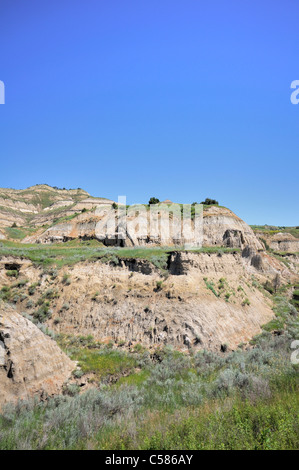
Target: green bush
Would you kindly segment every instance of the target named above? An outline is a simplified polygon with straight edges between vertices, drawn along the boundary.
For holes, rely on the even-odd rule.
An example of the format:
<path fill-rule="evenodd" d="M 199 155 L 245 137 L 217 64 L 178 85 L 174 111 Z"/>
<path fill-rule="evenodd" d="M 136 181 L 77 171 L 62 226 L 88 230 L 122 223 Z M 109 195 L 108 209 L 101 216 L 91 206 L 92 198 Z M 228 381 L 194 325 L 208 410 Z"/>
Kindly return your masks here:
<path fill-rule="evenodd" d="M 205 201 L 201 202 L 201 204 L 206 205 L 219 205 L 219 202 L 218 201 L 214 199 L 206 198 Z"/>
<path fill-rule="evenodd" d="M 150 206 L 152 204 L 156 204 L 160 203 L 160 200 L 159 199 L 155 197 L 151 197 L 149 201 Z"/>
<path fill-rule="evenodd" d="M 8 270 L 7 269 L 6 274 L 8 277 L 13 277 L 17 278 L 19 275 L 19 274 L 18 270 Z"/>

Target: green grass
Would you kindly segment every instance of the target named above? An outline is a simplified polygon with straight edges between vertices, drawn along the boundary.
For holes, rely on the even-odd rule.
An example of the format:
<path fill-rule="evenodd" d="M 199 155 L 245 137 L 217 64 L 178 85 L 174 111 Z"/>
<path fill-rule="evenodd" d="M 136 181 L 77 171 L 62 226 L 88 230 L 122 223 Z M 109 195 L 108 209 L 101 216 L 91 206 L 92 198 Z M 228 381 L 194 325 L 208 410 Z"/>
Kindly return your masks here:
<path fill-rule="evenodd" d="M 147 370 L 143 370 L 136 372 L 124 377 L 122 377 L 118 380 L 117 385 L 118 386 L 126 385 L 131 386 L 140 386 L 149 378 L 150 374 L 151 373 Z"/>
<path fill-rule="evenodd" d="M 44 245 L 36 244 L 26 244 L 10 241 L 2 241 L 0 244 L 0 256 L 12 256 L 29 259 L 36 265 L 45 267 L 53 265 L 60 267 L 67 265 L 71 266 L 79 262 L 100 260 L 104 262 L 113 262 L 118 265 L 120 259 L 139 259 L 146 260 L 150 262 L 160 269 L 165 269 L 167 266 L 167 260 L 170 253 L 174 251 L 184 251 L 183 247 L 165 247 L 143 248 L 139 247 L 133 248 L 105 248 L 97 240 L 87 241 L 75 240 L 61 244 Z M 188 251 L 198 253 L 236 253 L 241 250 L 221 247 L 205 247 L 188 250 Z"/>
<path fill-rule="evenodd" d="M 124 351 L 110 348 L 110 345 L 105 345 L 95 340 L 91 335 L 86 337 L 82 336 L 76 337 L 65 335 L 59 335 L 57 338 L 58 343 L 63 350 L 67 353 L 72 360 L 77 361 L 82 371 L 86 374 L 91 373 L 95 374 L 96 378 L 99 380 L 111 375 L 120 375 L 124 372 L 132 372 L 137 365 L 136 354 L 129 354 Z"/>
<path fill-rule="evenodd" d="M 93 350 L 85 349 L 71 355 L 71 359 L 78 361 L 79 365 L 84 373 L 94 373 L 98 379 L 112 375 L 121 374 L 127 371 L 129 371 L 136 367 L 136 361 L 133 356 L 130 356 L 122 352 L 115 350 Z"/>
<path fill-rule="evenodd" d="M 278 330 L 283 330 L 284 326 L 284 323 L 282 319 L 276 318 L 266 324 L 261 327 L 266 331 L 273 332 L 271 331 Z"/>
<path fill-rule="evenodd" d="M 27 236 L 34 232 L 35 230 L 36 229 L 28 228 L 5 228 L 5 232 L 7 237 L 11 239 L 18 240 L 22 240 Z"/>
<path fill-rule="evenodd" d="M 274 235 L 278 233 L 289 233 L 297 238 L 299 238 L 299 226 L 297 227 L 292 227 L 278 226 L 280 227 L 275 226 L 263 225 L 265 226 L 257 225 L 251 225 L 251 229 L 252 228 L 254 232 L 261 232 L 265 234 L 266 235 Z"/>
<path fill-rule="evenodd" d="M 206 285 L 207 289 L 211 290 L 216 297 L 217 297 L 218 299 L 219 295 L 216 291 L 214 282 L 212 281 L 208 281 L 208 279 L 206 278 L 204 278 L 204 281 Z"/>

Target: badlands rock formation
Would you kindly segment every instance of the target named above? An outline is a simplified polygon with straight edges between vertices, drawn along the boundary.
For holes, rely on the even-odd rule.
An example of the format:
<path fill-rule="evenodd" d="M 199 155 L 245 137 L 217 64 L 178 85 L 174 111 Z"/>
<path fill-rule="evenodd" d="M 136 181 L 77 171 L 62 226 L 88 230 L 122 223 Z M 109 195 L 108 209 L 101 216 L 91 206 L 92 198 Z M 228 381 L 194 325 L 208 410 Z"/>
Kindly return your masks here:
<path fill-rule="evenodd" d="M 99 263 L 76 265 L 70 273 L 76 287 L 73 293 L 66 288 L 58 305 L 68 302 L 70 308 L 66 310 L 62 309 L 55 312 L 50 323 L 53 329 L 59 317 L 58 330 L 75 334 L 90 334 L 102 341 L 136 341 L 148 346 L 167 343 L 183 349 L 188 345 L 220 351 L 221 345 L 225 344 L 234 349 L 239 343 L 247 341 L 260 331 L 260 325 L 269 321 L 273 316 L 273 312 L 260 291 L 252 287 L 247 268 L 239 254 L 227 254 L 220 257 L 215 254 L 176 253 L 171 256 L 168 277 L 162 280 L 158 271 L 147 262 L 136 264 L 131 262 L 115 267 Z M 218 298 L 208 287 L 206 283 L 213 283 L 217 292 L 220 278 L 225 278 L 223 291 Z"/>
<path fill-rule="evenodd" d="M 19 399 L 26 399 L 35 395 L 43 397 L 61 392 L 62 385 L 66 382 L 75 366 L 73 362 L 61 351 L 53 340 L 46 336 L 31 322 L 19 314 L 11 307 L 2 303 L 0 306 L 0 407 L 7 402 Z"/>
<path fill-rule="evenodd" d="M 278 232 L 278 228 L 277 231 L 274 226 L 272 229 L 267 230 L 263 230 L 255 229 L 255 234 L 262 243 L 265 248 L 265 244 L 272 250 L 276 252 L 295 253 L 299 253 L 299 238 L 286 231 L 286 229 L 282 232 Z M 298 228 L 293 228 L 293 230 L 298 232 Z"/>
<path fill-rule="evenodd" d="M 252 276 L 264 283 L 267 278 L 265 273 L 256 269 L 250 262 L 250 258 L 245 258 L 239 253 L 204 253 L 174 252 L 169 255 L 167 271 L 163 273 L 148 261 L 135 259 L 119 260 L 119 264 L 98 261 L 79 263 L 70 268 L 63 268 L 55 280 L 26 260 L 19 260 L 20 276 L 25 277 L 30 284 L 39 282 L 34 295 L 30 297 L 33 307 L 49 288 L 58 294 L 51 304 L 51 315 L 46 324 L 56 332 L 77 335 L 90 335 L 103 342 L 140 342 L 149 347 L 167 343 L 184 350 L 189 347 L 213 349 L 218 352 L 224 343 L 234 349 L 239 343 L 247 341 L 253 336 L 261 331 L 260 326 L 270 320 L 273 316 L 271 305 L 258 288 L 254 287 Z M 0 280 L 5 281 L 5 268 L 13 259 L 2 259 L 0 267 Z M 70 285 L 62 284 L 63 274 L 69 274 L 71 281 Z M 16 308 L 21 311 L 25 308 L 26 302 L 20 300 L 16 302 Z M 29 308 L 26 313 L 33 313 Z"/>
<path fill-rule="evenodd" d="M 292 253 L 299 252 L 299 239 L 288 233 L 278 233 L 272 236 L 270 240 L 270 248 L 274 250 L 274 251 L 287 252 Z"/>
<path fill-rule="evenodd" d="M 254 234 L 252 229 L 241 219 L 229 209 L 212 206 L 204 211 L 203 226 L 203 231 L 204 235 L 203 242 L 203 246 L 211 246 L 215 245 L 242 248 L 249 246 L 257 251 L 263 250 L 263 246 Z"/>
<path fill-rule="evenodd" d="M 258 238 L 250 227 L 230 210 L 219 206 L 205 207 L 202 220 L 202 233 L 194 230 L 194 220 L 182 230 L 180 204 L 172 205 L 173 211 L 169 211 L 170 200 L 152 212 L 147 206 L 131 207 L 125 221 L 111 200 L 93 198 L 83 190 L 62 190 L 43 185 L 19 191 L 0 188 L 0 240 L 13 236 L 16 228 L 19 238 L 25 236 L 23 243 L 48 244 L 78 239 L 85 240 L 94 239 L 102 243 L 91 243 L 96 255 L 83 262 L 79 250 L 87 247 L 85 243 L 77 242 L 70 244 L 73 250 L 79 249 L 76 264 L 56 270 L 54 276 L 41 267 L 44 259 L 53 261 L 61 247 L 54 247 L 56 254 L 51 253 L 51 247 L 38 246 L 14 250 L 4 241 L 0 262 L 0 287 L 11 294 L 5 298 L 15 306 L 2 303 L 0 307 L 0 406 L 9 401 L 34 395 L 43 396 L 60 392 L 63 384 L 68 380 L 74 365 L 55 343 L 22 315 L 24 311 L 34 318 L 40 306 L 47 302 L 45 325 L 55 332 L 79 336 L 91 335 L 103 343 L 112 342 L 115 347 L 141 343 L 151 349 L 168 343 L 181 350 L 196 349 L 224 350 L 224 346 L 233 349 L 262 331 L 260 327 L 274 317 L 271 301 L 260 287 L 278 276 L 282 283 L 298 279 L 298 240 L 288 234 L 277 234 L 268 241 L 272 250 L 293 252 L 291 260 L 285 260 L 266 251 L 262 237 Z M 139 247 L 172 246 L 171 250 L 154 250 L 163 253 L 163 263 L 149 261 L 147 256 L 134 258 L 134 248 L 129 257 L 118 255 L 118 247 Z M 201 245 L 205 247 L 217 247 L 204 252 L 178 249 L 178 245 Z M 29 259 L 29 250 L 45 251 L 35 266 Z M 102 257 L 97 255 L 98 249 L 104 246 L 116 247 Z M 116 223 L 110 223 L 111 213 Z M 221 246 L 232 250 L 220 250 Z"/>
<path fill-rule="evenodd" d="M 132 246 L 155 245 L 167 246 L 189 244 L 197 246 L 201 243 L 205 246 L 223 246 L 242 249 L 248 245 L 256 251 L 263 250 L 263 246 L 248 225 L 228 209 L 213 206 L 205 210 L 203 214 L 202 228 L 203 238 L 194 228 L 193 220 L 187 231 L 183 226 L 180 219 L 180 205 L 175 205 L 179 210 L 179 217 L 170 213 L 166 210 L 161 209 L 153 213 L 145 209 L 137 214 L 129 210 L 125 225 L 122 219 L 118 218 L 117 211 L 113 211 L 109 205 L 99 205 L 95 213 L 83 213 L 70 220 L 54 225 L 43 232 L 39 232 L 25 239 L 24 242 L 50 243 L 67 241 L 75 238 L 88 239 L 96 239 L 107 246 Z M 109 226 L 109 217 L 116 220 Z M 176 216 L 178 223 L 173 223 Z"/>
<path fill-rule="evenodd" d="M 26 226 L 37 227 L 52 224 L 57 218 L 71 216 L 80 212 L 84 207 L 87 211 L 100 204 L 111 204 L 113 201 L 102 198 L 93 198 L 85 191 L 79 188 L 70 190 L 54 188 L 47 185 L 37 185 L 23 190 L 17 190 L 6 188 L 0 188 L 0 227 L 11 227 L 14 223 L 19 227 L 28 227 Z"/>

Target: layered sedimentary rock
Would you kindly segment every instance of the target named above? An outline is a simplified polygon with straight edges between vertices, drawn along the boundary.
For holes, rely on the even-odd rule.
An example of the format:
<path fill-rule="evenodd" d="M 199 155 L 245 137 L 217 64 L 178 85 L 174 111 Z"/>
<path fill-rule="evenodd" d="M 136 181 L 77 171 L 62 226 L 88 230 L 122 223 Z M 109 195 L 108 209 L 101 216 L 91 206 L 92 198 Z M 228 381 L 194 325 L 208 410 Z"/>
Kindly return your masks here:
<path fill-rule="evenodd" d="M 121 266 L 114 267 L 100 263 L 78 265 L 70 272 L 75 288 L 72 292 L 66 288 L 50 322 L 51 328 L 74 334 L 90 334 L 102 341 L 125 341 L 140 342 L 147 346 L 167 343 L 183 349 L 189 345 L 196 347 L 220 350 L 222 344 L 226 344 L 233 348 L 260 332 L 260 326 L 270 320 L 273 316 L 272 310 L 259 290 L 247 285 L 250 280 L 246 265 L 239 254 L 228 254 L 221 256 L 209 254 L 175 253 L 169 258 L 169 275 L 162 279 L 158 270 L 148 262 L 144 261 L 137 264 L 130 261 L 123 262 Z M 225 287 L 219 291 L 218 284 L 223 277 Z M 62 308 L 66 302 L 69 308 Z"/>
<path fill-rule="evenodd" d="M 252 275 L 260 278 L 263 283 L 267 275 L 250 264 L 250 258 L 245 258 L 239 253 L 231 254 L 175 252 L 169 254 L 166 271 L 162 273 L 156 266 L 146 260 L 130 259 L 121 260 L 117 263 L 106 264 L 100 261 L 79 263 L 71 268 L 64 268 L 54 280 L 25 260 L 20 260 L 19 276 L 28 279 L 28 284 L 40 282 L 31 298 L 33 311 L 26 309 L 29 314 L 35 312 L 35 305 L 48 288 L 59 294 L 51 304 L 51 317 L 47 321 L 47 325 L 56 332 L 77 335 L 91 335 L 102 342 L 139 342 L 150 347 L 160 344 L 172 344 L 176 347 L 184 349 L 188 346 L 218 350 L 224 343 L 233 348 L 260 332 L 260 326 L 270 320 L 273 315 L 270 304 L 258 288 L 252 286 Z M 5 280 L 5 268 L 13 259 L 1 260 L 0 271 L 0 279 Z M 63 275 L 67 273 L 72 283 L 68 286 L 62 283 Z M 21 311 L 25 308 L 26 302 L 19 300 L 15 307 Z"/>
<path fill-rule="evenodd" d="M 35 395 L 41 397 L 48 395 L 53 395 L 61 392 L 62 385 L 66 382 L 74 368 L 74 363 L 62 352 L 54 341 L 44 334 L 31 322 L 19 314 L 11 307 L 3 303 L 0 306 L 0 408 L 7 402 L 14 401 L 18 399 L 26 399 Z"/>
<path fill-rule="evenodd" d="M 299 239 L 288 233 L 279 233 L 271 237 L 270 244 L 270 248 L 276 251 L 295 253 L 295 252 L 299 252 Z"/>
<path fill-rule="evenodd" d="M 112 201 L 102 198 L 93 198 L 85 191 L 79 188 L 70 190 L 55 188 L 45 185 L 38 185 L 22 190 L 16 190 L 8 188 L 0 188 L 0 227 L 10 227 L 13 225 L 20 227 L 37 227 L 51 224 L 61 217 L 68 217 L 78 213 L 83 209 L 90 210 L 98 206 L 98 204 L 112 204 Z"/>
<path fill-rule="evenodd" d="M 263 244 L 266 247 L 277 252 L 295 253 L 299 253 L 299 239 L 293 235 L 287 232 L 271 233 L 271 231 L 262 231 L 256 230 L 255 233 L 257 237 Z"/>
<path fill-rule="evenodd" d="M 204 236 L 203 240 L 203 244 L 209 246 L 217 245 L 224 246 L 242 248 L 249 246 L 257 251 L 263 249 L 262 245 L 255 235 L 251 227 L 247 224 L 229 209 L 212 206 L 204 211 L 203 226 L 203 232 Z"/>
<path fill-rule="evenodd" d="M 117 211 L 113 211 L 108 205 L 104 206 L 100 205 L 95 213 L 81 214 L 69 221 L 54 225 L 42 233 L 36 234 L 23 240 L 27 242 L 48 243 L 63 241 L 78 238 L 95 238 L 107 246 L 131 246 L 158 245 L 165 246 L 190 244 L 196 246 L 203 244 L 205 246 L 223 246 L 242 249 L 248 245 L 256 251 L 263 250 L 262 244 L 256 237 L 250 227 L 230 210 L 214 206 L 205 210 L 199 228 L 195 228 L 194 219 L 185 225 L 181 221 L 180 205 L 176 205 L 180 212 L 170 213 L 162 208 L 153 213 L 147 210 L 133 212 L 129 212 L 125 221 L 119 217 Z"/>

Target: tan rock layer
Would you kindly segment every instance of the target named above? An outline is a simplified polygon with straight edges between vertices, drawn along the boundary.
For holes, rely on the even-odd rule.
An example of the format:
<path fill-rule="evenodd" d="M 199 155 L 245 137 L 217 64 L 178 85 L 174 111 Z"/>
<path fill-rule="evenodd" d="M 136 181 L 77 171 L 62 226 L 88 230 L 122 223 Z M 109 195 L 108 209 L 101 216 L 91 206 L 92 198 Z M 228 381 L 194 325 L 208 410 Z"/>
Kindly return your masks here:
<path fill-rule="evenodd" d="M 58 394 L 61 390 L 63 383 L 69 378 L 71 373 L 74 368 L 74 363 L 62 352 L 54 341 L 44 334 L 31 322 L 19 314 L 12 308 L 1 303 L 0 308 L 0 407 L 4 405 L 5 403 L 19 399 L 26 399 L 34 395 L 41 396 Z"/>

